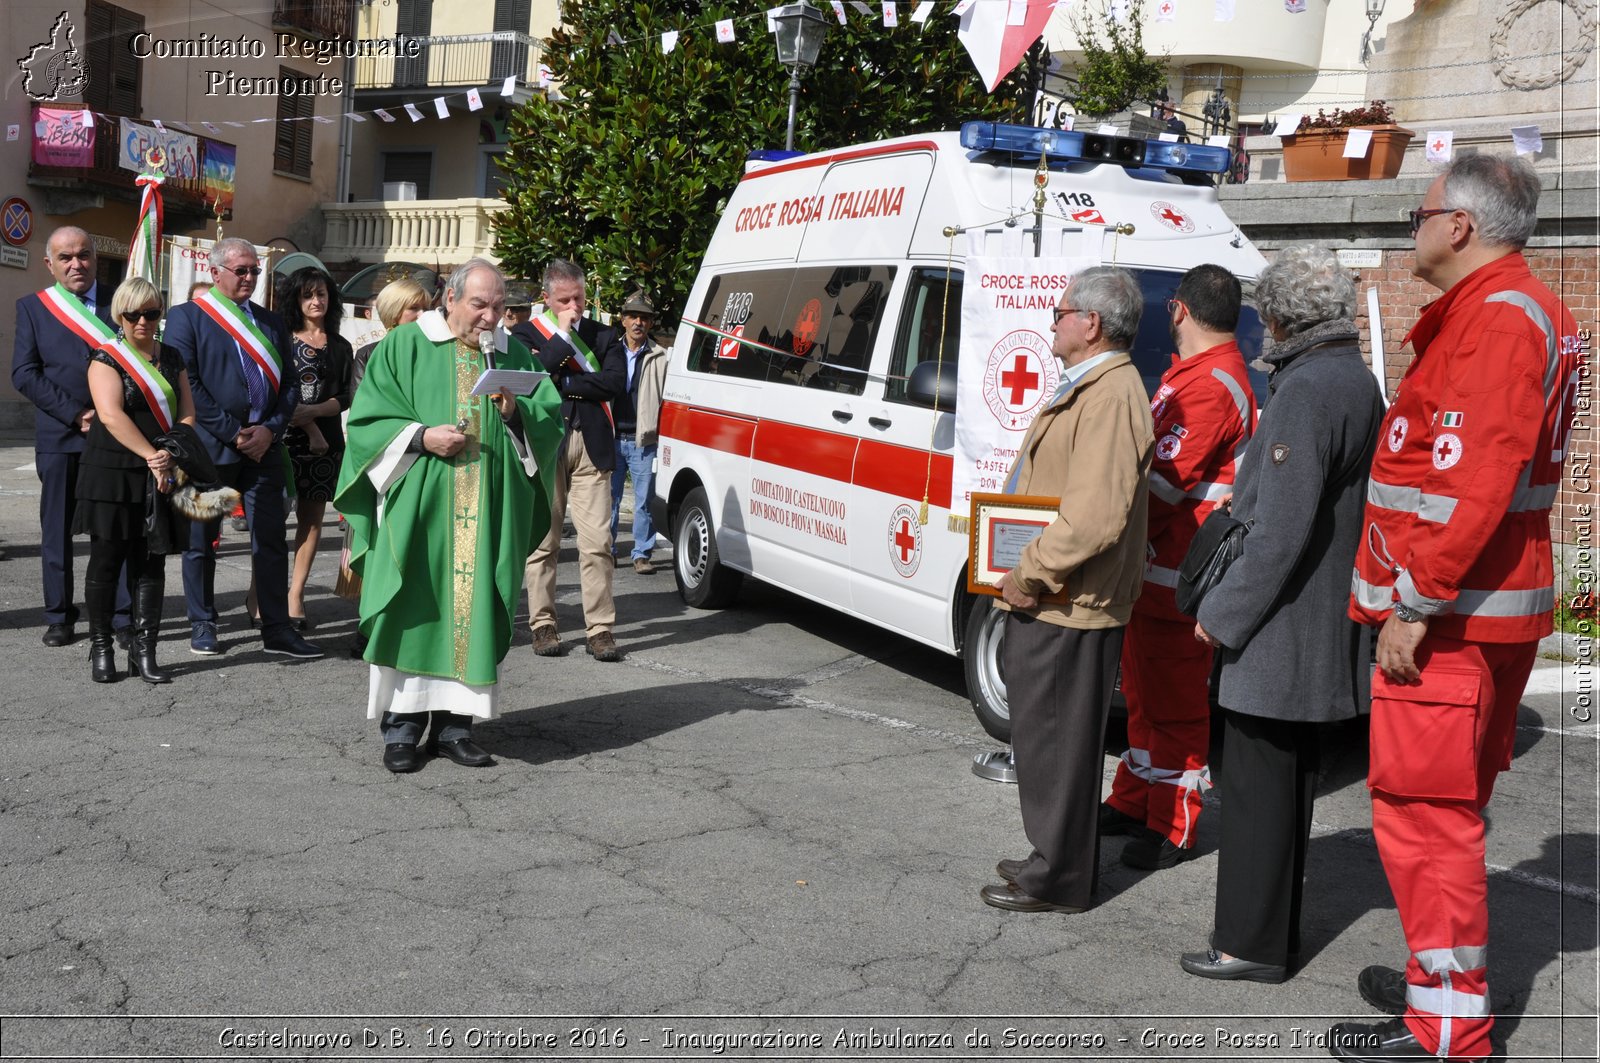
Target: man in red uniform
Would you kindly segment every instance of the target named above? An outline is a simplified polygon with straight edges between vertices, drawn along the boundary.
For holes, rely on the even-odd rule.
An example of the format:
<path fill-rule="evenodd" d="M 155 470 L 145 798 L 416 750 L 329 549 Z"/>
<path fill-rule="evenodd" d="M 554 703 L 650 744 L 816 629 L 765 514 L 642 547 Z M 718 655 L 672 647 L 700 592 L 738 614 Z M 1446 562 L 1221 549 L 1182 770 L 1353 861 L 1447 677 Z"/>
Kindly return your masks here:
<path fill-rule="evenodd" d="M 1174 596 L 1178 569 L 1195 533 L 1221 497 L 1232 493 L 1236 460 L 1242 456 L 1255 423 L 1256 407 L 1243 358 L 1233 338 L 1242 305 L 1238 279 L 1218 265 L 1204 264 L 1186 272 L 1168 306 L 1177 353 L 1151 403 L 1156 445 L 1149 480 L 1148 569 L 1126 633 L 1121 657 L 1123 690 L 1127 700 L 1129 749 L 1123 753 L 1110 794 L 1100 813 L 1101 834 L 1135 833 L 1120 855 L 1124 864 L 1143 869 L 1167 868 L 1191 857 L 1203 790 L 1208 788 L 1210 646 L 1193 638 L 1193 620 L 1177 611 Z"/>
<path fill-rule="evenodd" d="M 1414 273 L 1444 294 L 1425 309 L 1407 339 L 1415 354 L 1386 418 L 1371 472 L 1364 531 L 1352 582 L 1352 618 L 1380 628 L 1373 688 L 1369 776 L 1374 832 L 1410 952 L 1404 975 L 1378 966 L 1364 970 L 1357 984 L 1368 1002 L 1402 1017 L 1380 1024 L 1341 1023 L 1332 1030 L 1330 1051 L 1341 1059 L 1480 1059 L 1490 1052 L 1491 1011 L 1486 974 L 1488 919 L 1483 819 L 1496 777 L 1510 765 L 1517 707 L 1541 636 L 1551 631 L 1553 576 L 1549 514 L 1562 474 L 1577 386 L 1580 342 L 1574 317 L 1530 271 L 1521 251 L 1536 224 L 1539 178 L 1522 160 L 1481 155 L 1461 158 L 1430 185 L 1420 210 L 1411 213 L 1416 249 Z"/>

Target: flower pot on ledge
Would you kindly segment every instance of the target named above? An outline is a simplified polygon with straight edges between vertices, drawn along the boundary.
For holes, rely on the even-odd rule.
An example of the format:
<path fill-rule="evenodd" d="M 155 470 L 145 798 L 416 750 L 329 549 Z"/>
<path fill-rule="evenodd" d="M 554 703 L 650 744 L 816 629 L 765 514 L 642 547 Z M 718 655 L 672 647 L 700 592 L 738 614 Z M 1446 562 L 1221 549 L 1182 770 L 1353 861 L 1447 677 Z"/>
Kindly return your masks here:
<path fill-rule="evenodd" d="M 1394 178 L 1399 173 L 1407 145 L 1415 135 L 1413 131 L 1394 125 L 1358 127 L 1372 130 L 1372 140 L 1366 156 L 1361 158 L 1345 158 L 1343 153 L 1349 128 L 1310 129 L 1282 138 L 1284 175 L 1287 181 L 1361 180 Z"/>

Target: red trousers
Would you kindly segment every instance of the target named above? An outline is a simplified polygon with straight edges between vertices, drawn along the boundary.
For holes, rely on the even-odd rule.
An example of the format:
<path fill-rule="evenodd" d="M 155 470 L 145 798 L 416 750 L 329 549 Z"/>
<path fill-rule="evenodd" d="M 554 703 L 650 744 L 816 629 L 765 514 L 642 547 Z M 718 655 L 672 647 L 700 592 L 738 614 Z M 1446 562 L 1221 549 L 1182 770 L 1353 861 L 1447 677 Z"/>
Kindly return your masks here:
<path fill-rule="evenodd" d="M 1207 762 L 1210 732 L 1208 686 L 1212 660 L 1211 648 L 1195 639 L 1193 620 L 1176 621 L 1150 616 L 1136 607 L 1125 632 L 1122 656 L 1122 689 L 1128 705 L 1128 748 L 1117 769 L 1108 803 L 1181 847 L 1192 847 L 1204 790 L 1211 786 Z"/>
<path fill-rule="evenodd" d="M 1534 660 L 1537 643 L 1504 644 L 1474 643 L 1428 635 L 1415 654 L 1422 680 L 1409 686 L 1390 682 L 1380 672 L 1374 676 L 1368 785 L 1372 793 L 1374 834 L 1408 945 L 1406 1023 L 1423 1046 L 1443 1058 L 1476 1059 L 1489 1055 L 1492 1022 L 1487 983 L 1488 907 L 1482 808 L 1488 803 L 1497 775 L 1511 765 L 1517 709 Z"/>

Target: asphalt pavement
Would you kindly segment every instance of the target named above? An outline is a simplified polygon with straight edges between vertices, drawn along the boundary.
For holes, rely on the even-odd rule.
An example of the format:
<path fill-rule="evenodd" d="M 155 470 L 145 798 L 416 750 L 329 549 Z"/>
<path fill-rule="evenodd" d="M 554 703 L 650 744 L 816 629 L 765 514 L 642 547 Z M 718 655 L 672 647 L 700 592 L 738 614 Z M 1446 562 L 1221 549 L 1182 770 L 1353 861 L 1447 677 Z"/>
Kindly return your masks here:
<path fill-rule="evenodd" d="M 680 604 L 669 567 L 651 576 L 616 570 L 621 664 L 596 663 L 584 653 L 574 551 L 563 544 L 560 603 L 566 658 L 536 658 L 524 626 L 502 670 L 504 716 L 477 728 L 496 765 L 472 770 L 438 759 L 408 777 L 383 771 L 378 730 L 365 717 L 367 666 L 353 658 L 354 607 L 332 596 L 338 543 L 328 536 L 307 610 L 328 659 L 295 663 L 265 656 L 242 611 L 249 572 L 245 538 L 226 530 L 217 575 L 223 656 L 189 654 L 177 559 L 170 559 L 162 660 L 177 676 L 170 686 L 90 683 L 84 640 L 60 650 L 41 647 L 35 477 L 25 441 L 0 439 L 0 652 L 6 663 L 0 799 L 0 1058 L 1161 1059 L 1326 1058 L 1320 1040 L 1333 1020 L 1379 1018 L 1357 996 L 1354 977 L 1368 963 L 1402 964 L 1405 948 L 1372 839 L 1360 727 L 1329 729 L 1309 862 L 1301 966 L 1283 986 L 1203 981 L 1178 970 L 1178 954 L 1203 948 L 1211 925 L 1219 805 L 1208 797 L 1196 859 L 1163 872 L 1133 872 L 1117 860 L 1124 839 L 1105 840 L 1099 906 L 1083 915 L 1001 913 L 977 899 L 998 858 L 1026 856 L 1014 788 L 972 776 L 972 755 L 994 748 L 967 707 L 958 661 L 778 591 L 748 584 L 734 609 L 701 613 Z M 1499 1050 L 1521 1060 L 1597 1057 L 1597 733 L 1592 663 L 1540 662 L 1521 711 L 1515 764 L 1489 806 L 1490 976 Z"/>

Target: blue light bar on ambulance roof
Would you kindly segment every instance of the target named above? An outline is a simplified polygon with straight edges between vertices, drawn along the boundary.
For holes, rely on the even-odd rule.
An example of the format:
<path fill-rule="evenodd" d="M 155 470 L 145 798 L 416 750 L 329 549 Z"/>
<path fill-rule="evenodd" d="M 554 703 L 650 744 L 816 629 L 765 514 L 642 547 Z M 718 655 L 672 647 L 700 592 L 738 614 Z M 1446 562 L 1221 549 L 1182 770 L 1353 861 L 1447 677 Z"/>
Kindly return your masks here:
<path fill-rule="evenodd" d="M 974 121 L 964 123 L 961 129 L 961 145 L 969 150 L 1006 152 L 1028 155 L 1047 154 L 1051 160 L 1108 162 L 1128 167 L 1153 167 L 1175 172 L 1225 173 L 1231 164 L 1231 154 L 1228 148 L 1205 145 L 1185 144 L 1000 123 Z"/>

